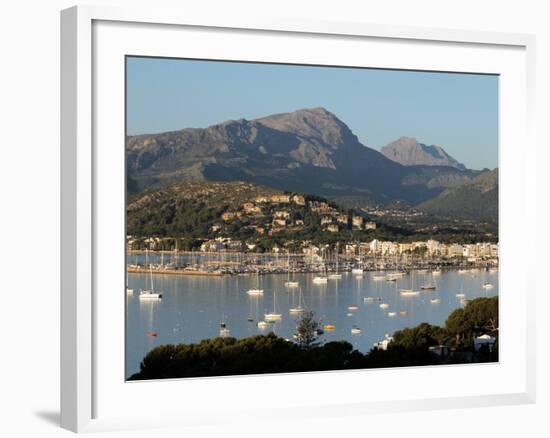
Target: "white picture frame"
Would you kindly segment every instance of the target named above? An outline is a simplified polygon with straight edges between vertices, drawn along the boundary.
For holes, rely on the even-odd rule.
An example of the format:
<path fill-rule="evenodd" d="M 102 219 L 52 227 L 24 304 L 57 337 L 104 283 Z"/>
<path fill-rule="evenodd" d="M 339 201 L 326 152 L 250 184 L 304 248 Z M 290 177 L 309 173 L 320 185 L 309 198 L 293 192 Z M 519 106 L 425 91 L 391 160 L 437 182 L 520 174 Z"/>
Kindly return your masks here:
<path fill-rule="evenodd" d="M 520 254 L 535 245 L 537 200 L 534 168 L 519 153 L 527 155 L 535 149 L 533 134 L 534 88 L 534 37 L 529 35 L 393 26 L 270 18 L 245 18 L 228 21 L 223 17 L 194 15 L 192 11 L 130 10 L 106 7 L 78 6 L 61 12 L 61 412 L 61 426 L 74 432 L 197 424 L 242 419 L 252 416 L 266 419 L 282 413 L 288 416 L 335 415 L 507 404 L 531 403 L 535 401 L 534 286 L 536 274 Z M 106 221 L 103 216 L 113 205 L 118 215 L 125 210 L 119 196 L 124 186 L 124 169 L 116 159 L 109 165 L 98 151 L 107 141 L 119 138 L 123 149 L 124 137 L 118 137 L 125 114 L 120 114 L 123 77 L 118 76 L 121 54 L 172 54 L 179 49 L 163 41 L 163 36 L 178 37 L 198 36 L 192 53 L 212 57 L 219 48 L 214 39 L 226 32 L 239 39 L 271 41 L 263 53 L 266 58 L 300 62 L 299 54 L 285 53 L 285 43 L 301 41 L 312 49 L 312 56 L 334 57 L 336 63 L 345 62 L 336 47 L 350 44 L 383 44 L 392 54 L 379 57 L 378 66 L 409 69 L 496 73 L 506 79 L 501 86 L 500 146 L 501 252 L 502 330 L 505 334 L 501 362 L 489 370 L 467 366 L 447 367 L 442 371 L 427 367 L 407 369 L 237 377 L 154 382 L 124 383 L 118 359 L 110 366 L 112 356 L 123 355 L 124 345 L 120 344 L 120 331 L 125 326 L 117 320 L 118 304 L 108 307 L 111 303 L 103 285 L 108 281 L 123 282 L 123 269 L 117 274 L 124 245 L 120 243 L 111 268 L 105 266 L 105 256 L 111 249 L 105 242 L 123 238 L 124 223 L 114 220 Z M 318 398 L 300 405 L 299 411 L 275 398 L 280 406 L 255 407 L 237 396 L 229 411 L 203 397 L 221 391 L 248 390 L 254 386 L 282 387 L 298 380 L 313 391 L 322 382 L 335 394 L 332 402 L 321 403 Z M 372 373 L 389 373 L 396 382 L 421 381 L 429 375 L 436 383 L 451 376 L 471 383 L 450 388 L 413 388 L 407 392 L 387 392 L 376 386 Z M 158 399 L 183 387 L 194 403 L 165 409 L 159 404 L 157 412 L 146 415 L 131 403 L 143 397 Z M 338 392 L 339 385 L 351 383 L 363 378 L 375 394 L 348 396 Z M 521 239 L 512 234 L 514 219 L 533 230 Z M 414 61 L 407 58 L 405 48 L 415 48 L 426 55 Z M 105 105 L 104 92 L 116 100 L 116 105 Z M 138 35 L 147 31 L 147 48 Z M 235 52 L 228 57 L 234 59 L 248 55 Z M 113 185 L 121 185 L 112 196 L 108 192 Z M 512 199 L 518 199 L 513 219 Z M 247 60 L 256 60 L 261 56 L 249 54 Z M 524 146 L 520 150 L 512 148 L 518 141 Z M 508 285 L 518 293 L 507 293 Z M 511 324 L 510 315 L 514 315 L 514 331 Z M 512 176 L 511 163 L 517 164 Z M 108 339 L 106 332 L 117 333 Z"/>

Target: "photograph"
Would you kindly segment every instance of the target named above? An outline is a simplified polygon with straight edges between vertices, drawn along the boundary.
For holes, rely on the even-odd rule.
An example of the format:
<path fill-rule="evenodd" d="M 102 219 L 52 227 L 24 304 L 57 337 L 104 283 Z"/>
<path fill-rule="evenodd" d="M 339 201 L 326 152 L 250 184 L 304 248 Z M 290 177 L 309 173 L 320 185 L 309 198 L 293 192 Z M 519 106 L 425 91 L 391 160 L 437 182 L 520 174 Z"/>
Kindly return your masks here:
<path fill-rule="evenodd" d="M 125 164 L 126 200 L 125 233 L 126 263 L 125 290 L 116 291 L 125 302 L 125 374 L 126 381 L 369 369 L 499 363 L 499 75 L 373 68 L 339 65 L 314 65 L 134 56 L 125 56 Z"/>

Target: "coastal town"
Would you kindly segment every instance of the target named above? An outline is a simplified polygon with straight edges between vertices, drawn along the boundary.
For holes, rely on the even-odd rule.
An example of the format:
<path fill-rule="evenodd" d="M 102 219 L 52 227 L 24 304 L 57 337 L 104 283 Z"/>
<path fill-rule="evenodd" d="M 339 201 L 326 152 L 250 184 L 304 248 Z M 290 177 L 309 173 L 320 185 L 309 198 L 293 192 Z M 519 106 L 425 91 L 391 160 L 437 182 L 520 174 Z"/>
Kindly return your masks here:
<path fill-rule="evenodd" d="M 352 270 L 361 269 L 366 271 L 426 269 L 431 268 L 496 269 L 498 265 L 498 244 L 490 243 L 462 244 L 444 244 L 434 240 L 401 243 L 373 240 L 369 242 L 347 243 L 340 252 L 329 245 L 316 245 L 303 241 L 301 253 L 290 253 L 283 248 L 275 247 L 271 253 L 257 253 L 244 242 L 225 239 L 206 240 L 198 251 L 156 250 L 162 240 L 158 239 L 148 239 L 151 249 L 128 251 L 128 268 L 131 273 L 152 268 L 157 272 L 177 274 L 216 275 L 228 274 L 308 272 L 347 272 Z"/>
<path fill-rule="evenodd" d="M 365 213 L 349 209 L 343 209 L 326 200 L 290 193 L 274 193 L 260 195 L 239 204 L 224 206 L 210 216 L 202 236 L 195 233 L 192 239 L 188 236 L 127 236 L 128 263 L 134 272 L 150 266 L 155 259 L 155 269 L 172 273 L 191 274 L 240 274 L 252 272 L 269 273 L 292 272 L 347 271 L 360 268 L 365 270 L 416 269 L 430 267 L 462 267 L 489 268 L 498 266 L 498 243 L 492 242 L 460 243 L 446 243 L 433 239 L 405 241 L 384 240 L 375 238 L 379 225 Z M 220 187 L 210 185 L 200 188 L 208 193 L 194 191 L 192 195 L 205 197 L 220 191 Z M 251 184 L 235 183 L 231 188 L 235 191 L 251 191 Z M 131 257 L 139 254 L 147 256 L 140 261 Z M 337 238 L 331 241 L 330 237 L 335 234 Z"/>

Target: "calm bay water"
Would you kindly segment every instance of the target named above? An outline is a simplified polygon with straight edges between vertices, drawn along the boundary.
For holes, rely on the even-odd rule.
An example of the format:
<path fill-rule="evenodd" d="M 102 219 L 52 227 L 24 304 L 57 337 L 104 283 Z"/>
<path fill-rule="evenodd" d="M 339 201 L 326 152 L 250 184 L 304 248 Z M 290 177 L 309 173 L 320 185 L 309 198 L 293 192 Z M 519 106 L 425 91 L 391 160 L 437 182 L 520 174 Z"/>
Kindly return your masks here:
<path fill-rule="evenodd" d="M 432 275 L 419 273 L 406 275 L 395 282 L 375 281 L 373 277 L 382 273 L 365 272 L 364 278 L 358 278 L 350 273 L 343 273 L 340 280 L 331 280 L 325 285 L 314 284 L 312 280 L 317 274 L 296 274 L 292 279 L 300 282 L 300 288 L 288 289 L 283 286 L 288 277 L 283 274 L 264 275 L 258 279 L 254 276 L 232 276 L 210 277 L 163 275 L 153 275 L 155 291 L 162 292 L 162 300 L 139 300 L 138 289 L 150 289 L 150 275 L 129 274 L 129 287 L 134 289 L 134 294 L 127 297 L 126 346 L 126 376 L 138 372 L 140 360 L 154 347 L 169 343 L 192 343 L 219 335 L 220 322 L 225 322 L 233 337 L 241 338 L 272 331 L 283 337 L 292 339 L 298 317 L 289 314 L 289 308 L 297 306 L 301 289 L 305 307 L 315 312 L 316 318 L 335 327 L 334 331 L 324 333 L 321 338 L 326 341 L 345 340 L 364 353 L 370 350 L 374 343 L 397 330 L 424 322 L 441 325 L 453 310 L 462 306 L 458 293 L 464 293 L 466 299 L 498 295 L 498 272 L 474 271 L 460 273 L 456 270 L 444 270 L 441 275 L 433 277 L 437 286 L 437 290 L 422 292 L 416 296 L 401 296 L 400 289 L 419 290 L 422 283 L 432 281 Z M 264 318 L 264 314 L 275 311 L 282 314 L 282 320 L 263 330 L 255 324 Z M 246 290 L 257 287 L 258 283 L 264 291 L 264 296 L 252 297 L 247 295 Z M 363 297 L 381 297 L 382 301 L 364 303 Z M 352 334 L 350 329 L 355 326 L 362 329 L 361 334 Z M 481 286 L 489 282 L 495 287 L 487 290 Z M 380 303 L 387 303 L 390 308 L 380 309 Z M 157 337 L 148 337 L 147 332 L 157 332 Z M 353 305 L 359 306 L 358 310 L 348 310 Z M 439 299 L 439 303 L 431 303 L 432 299 Z M 406 315 L 399 315 L 400 311 L 407 311 Z M 246 320 L 251 316 L 254 322 Z"/>

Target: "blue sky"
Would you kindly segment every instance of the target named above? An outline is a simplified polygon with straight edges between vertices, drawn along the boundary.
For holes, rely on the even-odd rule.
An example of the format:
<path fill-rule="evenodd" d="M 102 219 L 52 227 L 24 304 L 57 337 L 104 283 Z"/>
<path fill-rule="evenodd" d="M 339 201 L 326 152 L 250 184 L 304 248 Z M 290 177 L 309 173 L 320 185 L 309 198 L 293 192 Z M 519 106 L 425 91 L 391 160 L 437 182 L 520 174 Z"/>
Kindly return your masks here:
<path fill-rule="evenodd" d="M 349 126 L 364 145 L 377 149 L 404 135 L 417 138 L 422 143 L 440 145 L 451 155 L 468 167 L 476 169 L 498 167 L 498 76 L 325 67 L 319 67 L 132 57 L 127 59 L 127 122 L 128 134 L 153 133 L 192 127 L 205 127 L 231 119 L 252 119 L 271 114 L 322 106 L 333 113 Z"/>

